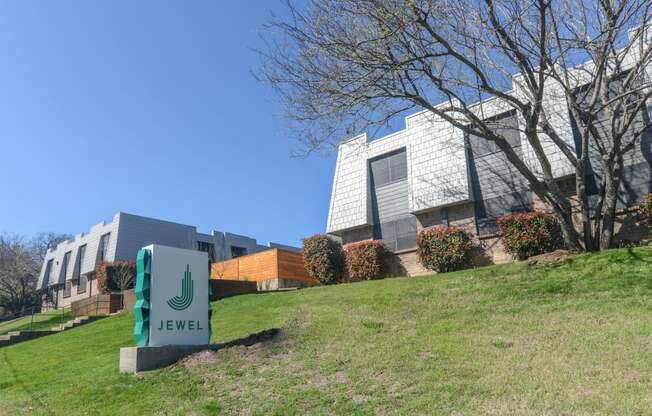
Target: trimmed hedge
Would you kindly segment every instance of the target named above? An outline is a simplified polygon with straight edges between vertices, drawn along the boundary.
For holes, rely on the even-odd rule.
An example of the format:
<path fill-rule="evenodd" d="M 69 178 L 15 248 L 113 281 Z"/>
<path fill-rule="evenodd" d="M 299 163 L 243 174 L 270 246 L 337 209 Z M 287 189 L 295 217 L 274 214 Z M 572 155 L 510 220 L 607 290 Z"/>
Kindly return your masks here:
<path fill-rule="evenodd" d="M 95 274 L 99 293 L 103 293 L 120 292 L 122 289 L 127 290 L 133 288 L 135 284 L 136 266 L 134 261 L 124 261 L 106 262 L 107 261 L 99 263 L 96 267 Z M 121 284 L 125 286 L 124 288 L 120 288 Z"/>
<path fill-rule="evenodd" d="M 501 235 L 501 239 L 504 247 L 507 252 L 515 255 L 518 259 L 522 260 L 532 256 L 556 250 L 563 247 L 563 239 L 560 227 L 557 221 L 551 214 L 540 212 L 530 212 L 526 213 L 517 213 L 502 217 L 498 219 L 498 225 Z"/>
<path fill-rule="evenodd" d="M 425 268 L 438 272 L 446 272 L 460 269 L 469 265 L 471 256 L 472 244 L 471 236 L 465 231 L 458 227 L 435 226 L 424 229 L 418 234 L 417 241 L 417 252 L 419 260 Z"/>
<path fill-rule="evenodd" d="M 344 272 L 344 257 L 341 244 L 333 239 L 325 235 L 314 235 L 303 240 L 302 254 L 304 260 L 304 264 L 310 276 L 316 279 L 323 284 L 330 284 L 335 283 L 341 280 Z"/>
<path fill-rule="evenodd" d="M 378 240 L 366 240 L 345 245 L 344 249 L 347 271 L 347 278 L 353 281 L 362 280 L 372 280 L 382 278 L 385 270 L 385 257 L 387 253 L 383 242 Z"/>

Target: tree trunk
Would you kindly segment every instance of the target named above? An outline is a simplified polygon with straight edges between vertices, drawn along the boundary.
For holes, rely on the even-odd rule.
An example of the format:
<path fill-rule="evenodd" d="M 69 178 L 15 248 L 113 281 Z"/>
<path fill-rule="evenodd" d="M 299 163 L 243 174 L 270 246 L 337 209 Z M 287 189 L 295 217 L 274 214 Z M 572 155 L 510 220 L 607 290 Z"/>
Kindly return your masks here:
<path fill-rule="evenodd" d="M 580 243 L 580 239 L 577 232 L 574 227 L 572 215 L 572 211 L 570 204 L 562 207 L 557 204 L 551 204 L 553 208 L 553 213 L 559 222 L 565 244 L 568 249 L 573 252 L 582 252 L 583 248 Z"/>
<path fill-rule="evenodd" d="M 604 176 L 604 185 L 605 185 L 603 202 L 600 241 L 600 250 L 605 250 L 611 247 L 614 231 L 619 183 L 617 176 L 617 171 L 614 169 L 605 169 Z"/>

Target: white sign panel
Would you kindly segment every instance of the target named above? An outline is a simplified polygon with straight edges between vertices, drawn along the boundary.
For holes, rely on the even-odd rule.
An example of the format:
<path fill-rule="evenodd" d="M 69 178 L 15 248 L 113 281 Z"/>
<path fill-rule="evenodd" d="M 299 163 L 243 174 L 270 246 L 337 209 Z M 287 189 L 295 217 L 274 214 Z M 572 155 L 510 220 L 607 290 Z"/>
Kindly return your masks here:
<path fill-rule="evenodd" d="M 208 315 L 208 285 L 209 281 L 207 253 L 198 251 L 175 248 L 155 244 L 144 248 L 151 251 L 151 258 L 149 346 L 178 345 L 193 345 L 208 344 L 210 338 Z"/>

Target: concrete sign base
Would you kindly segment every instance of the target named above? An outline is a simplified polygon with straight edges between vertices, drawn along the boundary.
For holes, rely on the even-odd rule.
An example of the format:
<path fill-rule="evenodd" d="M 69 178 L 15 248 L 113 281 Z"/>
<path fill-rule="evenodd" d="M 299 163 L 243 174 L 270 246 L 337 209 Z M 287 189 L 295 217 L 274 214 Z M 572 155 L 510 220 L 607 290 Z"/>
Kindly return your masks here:
<path fill-rule="evenodd" d="M 120 362 L 119 367 L 121 373 L 134 373 L 144 371 L 148 371 L 164 367 L 174 363 L 188 355 L 205 350 L 214 350 L 218 349 L 222 346 L 218 344 L 209 344 L 205 345 L 182 345 L 162 346 L 140 347 L 126 347 L 120 349 Z"/>

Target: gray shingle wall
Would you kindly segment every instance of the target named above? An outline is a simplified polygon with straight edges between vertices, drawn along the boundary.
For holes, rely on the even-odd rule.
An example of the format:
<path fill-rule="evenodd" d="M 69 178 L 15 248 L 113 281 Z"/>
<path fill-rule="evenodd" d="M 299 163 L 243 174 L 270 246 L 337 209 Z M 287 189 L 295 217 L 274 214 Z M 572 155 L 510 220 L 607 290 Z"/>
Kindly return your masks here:
<path fill-rule="evenodd" d="M 47 261 L 53 259 L 53 267 L 48 285 L 58 284 L 73 278 L 75 271 L 79 270 L 81 274 L 85 274 L 94 271 L 99 252 L 101 236 L 107 233 L 111 233 L 107 255 L 107 260 L 112 260 L 115 256 L 118 214 L 117 213 L 112 222 L 108 223 L 102 222 L 92 227 L 90 231 L 86 234 L 82 233 L 75 235 L 74 239 L 62 242 L 56 247 L 47 253 L 39 278 L 38 287 L 45 287 L 43 282 Z M 71 252 L 71 255 L 66 275 L 62 274 L 64 256 L 66 252 Z M 86 245 L 86 252 L 82 263 L 79 262 L 79 248 Z"/>
<path fill-rule="evenodd" d="M 434 206 L 459 202 L 469 199 L 463 134 L 448 123 L 428 113 L 421 112 L 406 118 L 406 129 L 382 138 L 369 141 L 365 133 L 341 144 L 339 148 L 326 231 L 331 233 L 372 224 L 373 220 L 371 209 L 370 186 L 368 160 L 405 147 L 407 162 L 408 204 L 410 213 Z"/>

